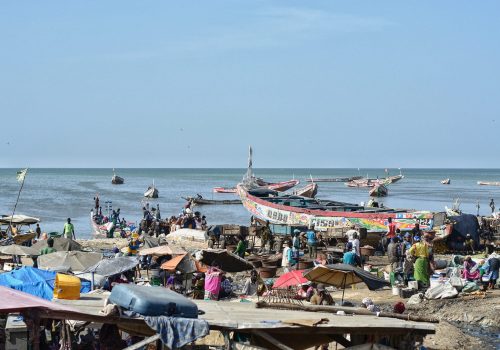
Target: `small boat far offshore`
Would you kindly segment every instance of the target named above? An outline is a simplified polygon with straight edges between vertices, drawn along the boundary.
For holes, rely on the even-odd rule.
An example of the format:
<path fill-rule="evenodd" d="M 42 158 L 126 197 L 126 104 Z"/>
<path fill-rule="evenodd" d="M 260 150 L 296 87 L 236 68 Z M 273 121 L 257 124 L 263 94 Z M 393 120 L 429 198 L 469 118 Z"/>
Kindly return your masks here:
<path fill-rule="evenodd" d="M 347 177 L 327 178 L 316 178 L 306 179 L 307 182 L 347 182 L 351 181 L 358 180 L 362 179 L 362 176 L 353 176 L 351 177 Z"/>
<path fill-rule="evenodd" d="M 237 193 L 237 189 L 235 188 L 218 187 L 214 187 L 213 190 L 214 193 Z"/>
<path fill-rule="evenodd" d="M 451 183 L 451 180 L 448 178 L 443 180 L 442 179 L 441 184 L 443 184 L 447 185 Z"/>
<path fill-rule="evenodd" d="M 144 194 L 144 197 L 149 198 L 158 198 L 159 191 L 158 190 L 155 186 L 154 181 L 153 180 L 153 184 L 150 186 L 148 188 Z"/>
<path fill-rule="evenodd" d="M 500 182 L 494 182 L 482 181 L 478 181 L 477 183 L 478 185 L 489 186 L 500 186 Z"/>
<path fill-rule="evenodd" d="M 123 184 L 124 182 L 124 178 L 120 177 L 121 176 L 116 175 L 115 170 L 113 167 L 113 176 L 111 180 L 111 183 L 114 184 Z"/>

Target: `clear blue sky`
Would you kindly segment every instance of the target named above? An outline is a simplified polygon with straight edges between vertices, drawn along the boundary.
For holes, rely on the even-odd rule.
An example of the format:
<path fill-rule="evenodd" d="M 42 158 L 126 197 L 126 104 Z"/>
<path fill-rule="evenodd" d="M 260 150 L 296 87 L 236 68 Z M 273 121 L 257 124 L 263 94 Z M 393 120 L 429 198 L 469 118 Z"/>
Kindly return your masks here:
<path fill-rule="evenodd" d="M 0 167 L 245 167 L 248 144 L 254 145 L 255 167 L 498 167 L 500 111 L 500 3 L 496 1 L 216 1 L 3 1 L 0 5 L 0 114 L 1 118 Z"/>

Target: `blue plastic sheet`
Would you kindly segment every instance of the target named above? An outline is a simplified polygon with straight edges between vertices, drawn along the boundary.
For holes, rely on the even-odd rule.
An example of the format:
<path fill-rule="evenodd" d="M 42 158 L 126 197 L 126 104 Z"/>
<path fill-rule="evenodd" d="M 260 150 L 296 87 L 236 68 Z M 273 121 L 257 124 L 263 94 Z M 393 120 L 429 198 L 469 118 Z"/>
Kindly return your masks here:
<path fill-rule="evenodd" d="M 53 296 L 54 284 L 56 273 L 52 271 L 46 271 L 31 267 L 23 267 L 7 273 L 0 274 L 0 285 L 21 291 L 48 300 L 52 300 Z M 86 293 L 90 291 L 90 287 L 89 283 L 85 283 L 82 281 L 81 293 Z"/>

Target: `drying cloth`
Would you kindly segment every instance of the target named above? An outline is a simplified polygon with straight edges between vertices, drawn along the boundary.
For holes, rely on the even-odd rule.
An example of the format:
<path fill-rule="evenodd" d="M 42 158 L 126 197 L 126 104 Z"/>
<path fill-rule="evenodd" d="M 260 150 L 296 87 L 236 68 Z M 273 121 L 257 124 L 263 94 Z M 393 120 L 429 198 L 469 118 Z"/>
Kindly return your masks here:
<path fill-rule="evenodd" d="M 209 325 L 207 321 L 202 319 L 181 318 L 177 317 L 158 316 L 156 317 L 149 316 L 145 318 L 145 320 L 148 326 L 158 334 L 159 334 L 162 341 L 169 349 L 175 349 L 180 348 L 194 341 L 199 338 L 206 336 L 209 332 Z"/>

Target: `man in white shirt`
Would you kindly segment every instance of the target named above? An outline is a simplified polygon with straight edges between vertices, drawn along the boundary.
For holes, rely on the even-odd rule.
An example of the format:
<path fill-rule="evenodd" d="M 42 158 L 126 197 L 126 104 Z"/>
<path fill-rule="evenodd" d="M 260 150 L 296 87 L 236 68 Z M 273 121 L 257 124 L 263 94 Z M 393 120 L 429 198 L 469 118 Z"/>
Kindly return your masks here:
<path fill-rule="evenodd" d="M 359 236 L 359 232 L 356 229 L 355 225 L 351 225 L 349 230 L 346 233 L 347 238 L 348 236 L 348 241 L 351 242 L 353 241 L 355 233 L 356 234 Z"/>
<path fill-rule="evenodd" d="M 284 247 L 282 257 L 282 265 L 284 272 L 289 272 L 290 270 L 291 264 L 289 260 L 289 252 L 291 248 L 290 249 L 289 244 L 286 240 L 286 242 L 284 242 Z"/>

